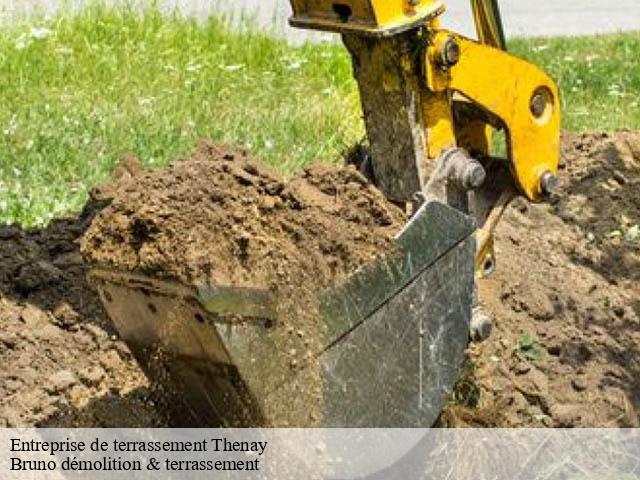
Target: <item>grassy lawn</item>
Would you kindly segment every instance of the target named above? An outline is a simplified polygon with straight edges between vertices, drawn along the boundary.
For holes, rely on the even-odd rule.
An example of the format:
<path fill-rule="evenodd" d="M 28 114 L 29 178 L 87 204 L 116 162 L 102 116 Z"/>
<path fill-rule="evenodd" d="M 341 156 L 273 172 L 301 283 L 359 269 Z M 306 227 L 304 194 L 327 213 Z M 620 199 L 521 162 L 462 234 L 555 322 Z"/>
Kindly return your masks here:
<path fill-rule="evenodd" d="M 62 17 L 45 22 L 13 24 L 0 33 L 0 223 L 41 224 L 56 216 L 82 208 L 88 189 L 108 176 L 113 166 L 125 151 L 134 153 L 149 167 L 159 166 L 188 152 L 196 140 L 203 137 L 245 145 L 256 155 L 286 172 L 317 159 L 337 159 L 341 151 L 364 136 L 349 58 L 339 45 L 288 46 L 286 42 L 251 33 L 235 34 L 213 19 L 204 25 L 176 17 L 163 17 L 152 9 L 141 16 L 125 10 L 117 11 L 96 7 L 75 16 Z M 510 43 L 511 50 L 545 67 L 562 86 L 566 129 L 577 130 L 640 128 L 640 62 L 640 34 L 621 34 L 592 38 L 515 40 Z"/>

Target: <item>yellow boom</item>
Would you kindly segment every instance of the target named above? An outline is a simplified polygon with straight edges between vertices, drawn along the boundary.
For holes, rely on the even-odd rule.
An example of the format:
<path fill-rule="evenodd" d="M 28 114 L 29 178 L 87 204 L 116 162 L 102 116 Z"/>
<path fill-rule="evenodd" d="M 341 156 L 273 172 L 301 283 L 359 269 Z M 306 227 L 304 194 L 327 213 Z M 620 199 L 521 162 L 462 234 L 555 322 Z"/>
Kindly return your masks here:
<path fill-rule="evenodd" d="M 507 53 L 497 0 L 470 0 L 479 41 L 472 40 L 440 27 L 440 16 L 446 10 L 442 1 L 434 0 L 290 0 L 294 11 L 291 21 L 293 26 L 339 32 L 353 59 L 354 73 L 359 85 L 364 115 L 371 147 L 371 165 L 376 182 L 389 198 L 398 201 L 411 201 L 418 194 L 450 204 L 475 217 L 479 230 L 477 250 L 479 273 L 488 272 L 493 268 L 492 232 L 511 192 L 518 191 L 533 201 L 540 201 L 555 188 L 559 160 L 560 106 L 558 89 L 552 80 L 539 68 Z M 507 146 L 507 162 L 496 161 L 491 152 L 493 132 L 504 130 Z M 458 190 L 450 185 L 463 183 L 440 178 L 443 170 L 454 171 L 463 176 L 464 168 L 476 181 Z M 502 166 L 508 166 L 508 175 L 504 175 Z M 451 156 L 452 149 L 464 154 Z"/>

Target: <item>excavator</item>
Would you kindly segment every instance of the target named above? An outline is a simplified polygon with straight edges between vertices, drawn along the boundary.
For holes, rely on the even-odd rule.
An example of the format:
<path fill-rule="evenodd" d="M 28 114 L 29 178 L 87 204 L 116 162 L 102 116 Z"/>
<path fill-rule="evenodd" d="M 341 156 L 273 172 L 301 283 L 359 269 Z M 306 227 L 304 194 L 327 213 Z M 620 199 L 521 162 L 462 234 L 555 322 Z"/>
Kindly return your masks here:
<path fill-rule="evenodd" d="M 436 421 L 457 382 L 469 342 L 488 338 L 492 322 L 479 305 L 476 282 L 496 269 L 493 233 L 510 201 L 519 194 L 532 202 L 542 202 L 558 188 L 560 105 L 558 87 L 541 69 L 508 53 L 497 0 L 471 0 L 478 39 L 471 39 L 442 27 L 446 4 L 440 0 L 291 0 L 291 26 L 338 33 L 352 59 L 368 140 L 368 152 L 359 166 L 390 201 L 408 206 L 413 215 L 395 239 L 395 254 L 378 259 L 318 296 L 325 328 L 313 367 L 293 371 L 277 356 L 282 347 L 278 319 L 265 293 L 226 285 L 187 286 L 142 275 L 93 268 L 89 274 L 112 321 L 152 379 L 169 381 L 179 392 L 195 424 L 202 426 L 390 427 L 429 427 Z M 494 136 L 504 137 L 505 155 L 494 156 Z"/>

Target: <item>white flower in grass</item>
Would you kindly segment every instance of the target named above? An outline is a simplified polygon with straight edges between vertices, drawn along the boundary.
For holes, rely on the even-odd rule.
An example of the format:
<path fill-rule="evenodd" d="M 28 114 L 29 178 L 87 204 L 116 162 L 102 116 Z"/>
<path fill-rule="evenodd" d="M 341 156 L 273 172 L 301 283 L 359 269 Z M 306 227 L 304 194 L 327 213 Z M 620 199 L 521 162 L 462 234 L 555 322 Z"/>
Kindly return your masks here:
<path fill-rule="evenodd" d="M 48 38 L 52 33 L 53 32 L 49 29 L 44 27 L 37 28 L 36 26 L 36 28 L 32 28 L 30 34 L 31 38 L 38 40 L 42 40 Z"/>
<path fill-rule="evenodd" d="M 230 72 L 234 72 L 242 70 L 244 67 L 244 65 L 242 64 L 237 64 L 233 65 L 227 65 L 222 67 L 224 71 Z"/>
<path fill-rule="evenodd" d="M 264 147 L 268 150 L 272 150 L 274 147 L 274 142 L 270 139 L 266 139 L 264 142 Z"/>
<path fill-rule="evenodd" d="M 202 68 L 202 65 L 198 64 L 188 64 L 185 69 L 186 72 L 191 73 L 195 73 L 199 72 Z"/>
<path fill-rule="evenodd" d="M 155 101 L 155 98 L 153 97 L 142 97 L 144 98 L 140 98 L 138 102 L 140 107 L 147 107 L 152 106 Z"/>
<path fill-rule="evenodd" d="M 26 49 L 29 45 L 30 43 L 28 37 L 24 34 L 22 34 L 16 39 L 14 43 L 14 47 L 18 50 L 22 50 Z"/>
<path fill-rule="evenodd" d="M 18 123 L 15 115 L 13 115 L 10 120 L 7 126 L 3 131 L 4 134 L 8 136 L 14 135 L 17 131 Z"/>
<path fill-rule="evenodd" d="M 62 46 L 56 49 L 56 53 L 57 53 L 62 56 L 68 56 L 73 54 L 73 49 L 69 47 L 65 46 Z"/>
<path fill-rule="evenodd" d="M 619 85 L 615 84 L 611 84 L 609 87 L 608 91 L 608 95 L 614 97 L 624 97 L 625 93 L 621 91 L 621 87 Z"/>

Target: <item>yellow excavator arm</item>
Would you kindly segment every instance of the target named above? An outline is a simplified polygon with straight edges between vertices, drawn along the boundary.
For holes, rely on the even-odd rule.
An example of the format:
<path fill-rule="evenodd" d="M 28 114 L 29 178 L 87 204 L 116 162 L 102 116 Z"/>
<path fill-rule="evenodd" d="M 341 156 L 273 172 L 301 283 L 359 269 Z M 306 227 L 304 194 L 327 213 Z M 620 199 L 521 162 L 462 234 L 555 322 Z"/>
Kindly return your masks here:
<path fill-rule="evenodd" d="M 471 0 L 471 3 L 478 39 L 481 43 L 492 46 L 506 51 L 506 41 L 500 11 L 497 0 Z"/>
<path fill-rule="evenodd" d="M 358 82 L 371 151 L 371 165 L 376 184 L 394 201 L 412 201 L 417 195 L 442 201 L 474 217 L 478 226 L 478 274 L 488 273 L 493 267 L 492 232 L 512 193 L 517 191 L 533 201 L 539 201 L 554 190 L 559 159 L 560 115 L 559 92 L 552 79 L 537 67 L 508 53 L 497 0 L 470 0 L 479 41 L 472 40 L 441 27 L 440 18 L 446 7 L 441 0 L 290 0 L 293 8 L 292 26 L 340 32 L 353 60 L 355 76 Z M 505 132 L 507 156 L 502 162 L 492 156 L 492 136 L 498 130 Z M 505 175 L 502 167 L 508 167 L 509 174 Z"/>

